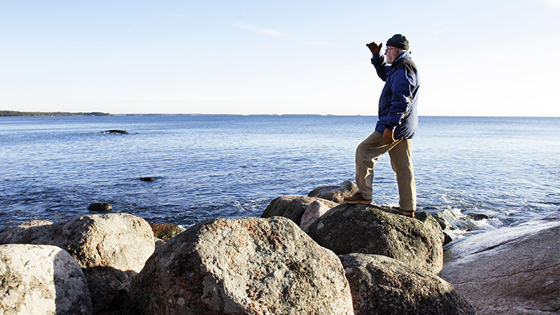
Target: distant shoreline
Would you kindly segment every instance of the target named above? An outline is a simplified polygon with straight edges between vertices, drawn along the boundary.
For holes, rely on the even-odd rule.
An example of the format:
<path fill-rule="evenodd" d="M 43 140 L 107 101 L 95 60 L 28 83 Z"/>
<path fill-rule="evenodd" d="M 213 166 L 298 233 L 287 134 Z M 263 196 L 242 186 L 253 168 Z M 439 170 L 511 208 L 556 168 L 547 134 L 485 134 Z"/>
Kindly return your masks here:
<path fill-rule="evenodd" d="M 377 117 L 376 115 L 356 114 L 343 115 L 339 114 L 249 114 L 215 113 L 123 113 L 115 114 L 100 112 L 28 112 L 8 110 L 0 110 L 0 117 L 52 117 L 75 116 L 237 116 L 252 117 L 256 116 L 279 117 L 346 117 Z M 479 118 L 477 119 L 497 118 L 531 119 L 535 118 L 540 119 L 558 119 L 560 116 L 485 116 L 450 116 L 428 115 L 420 115 L 419 118 L 425 118 L 429 117 L 434 118 Z"/>
<path fill-rule="evenodd" d="M 0 117 L 26 117 L 39 116 L 43 117 L 60 116 L 113 116 L 109 113 L 97 112 L 74 112 L 76 113 L 70 112 L 25 112 L 6 110 L 0 110 Z"/>

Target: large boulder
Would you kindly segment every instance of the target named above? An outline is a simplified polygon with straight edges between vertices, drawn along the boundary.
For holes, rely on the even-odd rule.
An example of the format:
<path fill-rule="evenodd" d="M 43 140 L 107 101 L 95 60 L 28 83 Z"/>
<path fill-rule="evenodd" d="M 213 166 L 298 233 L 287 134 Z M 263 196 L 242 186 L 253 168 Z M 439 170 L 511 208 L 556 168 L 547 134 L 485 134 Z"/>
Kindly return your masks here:
<path fill-rule="evenodd" d="M 460 295 L 454 289 L 450 284 L 433 274 L 385 256 L 362 254 L 350 254 L 340 256 L 351 289 L 355 315 L 416 314 L 475 314 L 472 306 Z"/>
<path fill-rule="evenodd" d="M 175 237 L 159 248 L 147 262 L 145 268 L 134 280 L 128 299 L 123 306 L 124 314 L 311 314 L 352 314 L 352 304 L 350 290 L 339 258 L 332 252 L 318 245 L 290 220 L 280 217 L 267 219 L 250 218 L 236 219 L 217 219 L 198 224 Z"/>
<path fill-rule="evenodd" d="M 10 243 L 55 245 L 64 249 L 69 252 L 83 269 L 87 279 L 92 298 L 94 313 L 98 313 L 116 309 L 125 297 L 133 277 L 142 270 L 144 264 L 154 251 L 155 247 L 153 232 L 149 224 L 141 218 L 125 213 L 101 214 L 80 216 L 68 221 L 51 224 L 45 221 L 35 221 L 15 227 L 0 233 L 0 244 Z"/>
<path fill-rule="evenodd" d="M 293 221 L 300 226 L 302 217 L 304 213 L 311 203 L 315 201 L 319 201 L 325 203 L 330 202 L 324 199 L 315 197 L 293 196 L 280 196 L 275 199 L 270 203 L 262 214 L 260 218 L 269 218 L 275 216 L 279 216 L 291 219 Z M 336 205 L 331 203 L 333 207 Z"/>
<path fill-rule="evenodd" d="M 339 204 L 344 202 L 344 198 L 351 196 L 357 192 L 358 192 L 358 187 L 351 181 L 346 181 L 338 185 L 335 185 L 318 187 L 308 194 L 309 197 L 317 197 L 325 199 L 330 200 Z"/>
<path fill-rule="evenodd" d="M 478 314 L 556 314 L 560 308 L 560 212 L 545 218 L 529 222 L 515 227 L 503 228 L 480 234 L 470 236 L 463 241 L 452 246 L 449 250 L 445 266 L 440 276 L 454 285 L 475 307 Z"/>
<path fill-rule="evenodd" d="M 383 211 L 382 208 L 370 205 L 356 205 L 342 204 L 329 211 L 310 226 L 307 232 L 318 244 L 327 248 L 339 255 L 354 253 L 375 254 L 387 256 L 436 274 L 441 271 L 443 264 L 443 251 L 441 239 L 434 229 L 415 219 Z"/>
<path fill-rule="evenodd" d="M 27 315 L 40 314 L 91 314 L 91 301 L 85 276 L 76 261 L 65 251 L 58 247 L 46 245 L 31 245 L 9 244 L 0 246 L 0 313 L 8 315 L 17 314 Z"/>

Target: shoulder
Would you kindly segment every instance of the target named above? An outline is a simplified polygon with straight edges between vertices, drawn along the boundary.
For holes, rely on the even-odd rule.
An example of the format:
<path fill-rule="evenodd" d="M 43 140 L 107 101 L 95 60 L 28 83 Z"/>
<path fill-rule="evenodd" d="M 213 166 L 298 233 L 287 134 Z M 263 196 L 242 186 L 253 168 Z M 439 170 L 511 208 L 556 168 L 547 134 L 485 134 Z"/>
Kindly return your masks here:
<path fill-rule="evenodd" d="M 404 70 L 412 74 L 416 72 L 417 68 L 416 64 L 410 59 L 405 59 L 397 65 L 396 64 L 395 70 Z"/>

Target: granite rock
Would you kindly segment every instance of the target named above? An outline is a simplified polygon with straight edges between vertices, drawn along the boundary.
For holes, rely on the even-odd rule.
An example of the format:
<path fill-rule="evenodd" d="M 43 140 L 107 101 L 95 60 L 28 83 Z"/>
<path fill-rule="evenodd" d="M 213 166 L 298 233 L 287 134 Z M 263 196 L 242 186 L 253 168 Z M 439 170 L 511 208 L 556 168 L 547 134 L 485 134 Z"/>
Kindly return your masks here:
<path fill-rule="evenodd" d="M 352 181 L 346 181 L 338 185 L 334 185 L 318 187 L 308 194 L 309 197 L 317 197 L 329 200 L 335 202 L 339 204 L 344 202 L 344 198 L 351 196 L 359 191 L 357 187 Z"/>
<path fill-rule="evenodd" d="M 0 244 L 41 244 L 58 246 L 68 251 L 84 271 L 91 292 L 94 313 L 107 312 L 118 308 L 120 303 L 125 297 L 132 278 L 141 271 L 146 261 L 154 251 L 155 247 L 152 229 L 146 221 L 130 214 L 120 213 L 110 214 L 85 215 L 66 221 L 49 224 L 45 221 L 34 221 L 27 224 L 23 224 L 0 233 Z"/>
<path fill-rule="evenodd" d="M 65 251 L 58 247 L 47 245 L 34 245 L 9 244 L 0 246 L 0 314 L 12 315 L 17 314 L 25 315 L 42 314 L 65 314 L 69 315 L 82 314 L 91 314 L 92 308 L 90 296 L 86 279 L 82 270 L 75 260 Z"/>
<path fill-rule="evenodd" d="M 340 256 L 341 261 L 344 266 L 351 289 L 355 315 L 416 314 L 475 314 L 473 308 L 461 295 L 457 293 L 451 285 L 436 275 L 385 256 L 361 254 L 350 254 Z"/>
<path fill-rule="evenodd" d="M 281 196 L 274 199 L 267 207 L 262 214 L 260 218 L 269 218 L 275 216 L 279 216 L 291 219 L 294 222 L 299 226 L 301 222 L 302 217 L 305 211 L 309 206 L 309 205 L 315 201 L 319 201 L 326 202 L 326 200 L 321 198 L 314 197 L 294 196 Z"/>
<path fill-rule="evenodd" d="M 338 205 L 337 203 L 327 200 L 315 200 L 308 206 L 302 216 L 300 226 L 302 230 L 307 231 L 310 225 L 322 216 L 328 211 Z"/>
<path fill-rule="evenodd" d="M 319 246 L 290 220 L 280 217 L 267 219 L 250 218 L 238 219 L 217 219 L 198 224 L 171 239 L 156 251 L 146 264 L 145 268 L 134 280 L 128 299 L 123 306 L 124 314 L 310 314 L 352 314 L 352 304 L 350 291 L 340 259 L 332 252 Z"/>
<path fill-rule="evenodd" d="M 356 205 L 342 204 L 329 211 L 310 226 L 307 233 L 320 245 L 329 249 L 340 255 L 352 253 L 375 254 L 387 256 L 436 274 L 440 272 L 443 265 L 443 251 L 441 238 L 434 229 L 416 219 L 383 211 L 380 207 L 369 205 Z"/>

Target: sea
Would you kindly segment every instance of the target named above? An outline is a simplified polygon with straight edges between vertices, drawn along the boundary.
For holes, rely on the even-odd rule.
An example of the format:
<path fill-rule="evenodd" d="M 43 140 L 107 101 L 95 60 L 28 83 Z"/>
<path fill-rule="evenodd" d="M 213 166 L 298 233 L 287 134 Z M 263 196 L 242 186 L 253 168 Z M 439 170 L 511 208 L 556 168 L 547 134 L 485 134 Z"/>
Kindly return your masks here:
<path fill-rule="evenodd" d="M 31 220 L 60 221 L 92 213 L 87 207 L 93 202 L 111 203 L 114 212 L 130 213 L 156 223 L 173 222 L 185 228 L 211 218 L 259 217 L 272 200 L 283 195 L 306 195 L 317 187 L 340 184 L 348 180 L 355 180 L 354 156 L 357 145 L 373 132 L 377 116 L 286 115 L 115 115 L 109 116 L 24 117 L 0 117 L 0 230 Z M 432 214 L 448 209 L 461 218 L 480 217 L 469 230 L 455 232 L 459 239 L 477 233 L 518 225 L 560 210 L 560 118 L 514 117 L 435 117 L 421 116 L 412 151 L 417 189 L 418 212 L 426 211 Z M 398 205 L 398 197 L 395 177 L 386 154 L 377 161 L 374 175 L 374 202 L 379 205 Z M 108 133 L 107 130 L 126 130 L 127 134 Z M 142 177 L 153 177 L 154 181 L 142 181 Z"/>

